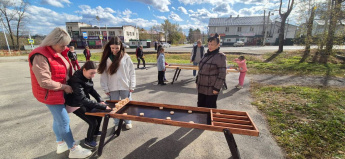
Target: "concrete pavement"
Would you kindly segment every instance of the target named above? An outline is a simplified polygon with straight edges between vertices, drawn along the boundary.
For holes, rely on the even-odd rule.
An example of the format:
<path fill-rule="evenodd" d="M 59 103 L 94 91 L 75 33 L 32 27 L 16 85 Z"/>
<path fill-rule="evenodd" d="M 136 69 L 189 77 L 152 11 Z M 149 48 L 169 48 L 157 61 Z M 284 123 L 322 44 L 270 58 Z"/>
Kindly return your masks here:
<path fill-rule="evenodd" d="M 24 61 L 7 61 L 0 57 L 0 81 L 2 85 L 0 92 L 0 106 L 1 110 L 0 121 L 0 154 L 1 158 L 41 158 L 58 159 L 67 158 L 68 152 L 58 155 L 56 153 L 56 149 L 55 136 L 52 130 L 52 117 L 49 111 L 44 104 L 38 102 L 33 96 L 31 92 L 30 77 L 29 72 L 28 63 Z M 120 136 L 109 143 L 104 149 L 103 154 L 100 158 L 113 158 L 117 159 L 124 158 L 151 158 L 169 158 L 226 159 L 231 156 L 228 146 L 223 133 L 219 132 L 197 130 L 164 125 L 153 124 L 133 121 L 133 129 L 122 132 Z M 230 73 L 227 77 L 228 90 L 223 90 L 219 96 L 218 103 L 218 108 L 222 109 L 244 111 L 248 112 L 256 125 L 260 132 L 260 137 L 255 137 L 240 135 L 234 135 L 238 146 L 241 157 L 245 159 L 275 159 L 284 158 L 284 154 L 271 135 L 265 119 L 257 109 L 256 107 L 251 105 L 252 100 L 249 91 L 249 85 L 250 77 L 246 77 L 244 89 L 238 90 L 233 87 L 237 84 L 238 73 Z M 157 68 L 150 64 L 147 70 L 136 70 L 137 87 L 133 95 L 133 100 L 139 101 L 191 106 L 196 107 L 197 95 L 194 81 L 192 78 L 192 71 L 182 70 L 179 79 L 172 85 L 160 86 L 154 85 L 157 79 Z M 82 143 L 86 135 L 87 124 L 73 114 L 70 114 L 70 124 L 74 137 Z M 99 74 L 94 79 L 96 89 L 105 99 L 106 97 L 100 88 L 99 79 Z M 166 78 L 171 81 L 174 74 L 174 70 L 168 70 L 166 73 Z M 98 158 L 95 154 L 91 158 Z"/>

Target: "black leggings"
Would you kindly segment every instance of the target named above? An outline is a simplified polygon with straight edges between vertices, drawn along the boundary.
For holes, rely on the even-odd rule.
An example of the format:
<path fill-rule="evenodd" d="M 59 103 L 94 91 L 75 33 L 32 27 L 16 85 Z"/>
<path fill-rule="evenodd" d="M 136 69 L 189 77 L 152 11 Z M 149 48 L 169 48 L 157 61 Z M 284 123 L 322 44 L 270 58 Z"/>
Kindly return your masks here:
<path fill-rule="evenodd" d="M 217 108 L 217 104 L 216 103 L 218 95 L 207 95 L 199 93 L 198 94 L 198 99 L 197 106 L 200 107 L 213 108 Z"/>
<path fill-rule="evenodd" d="M 97 134 L 99 131 L 100 126 L 102 119 L 102 117 L 93 116 L 85 115 L 86 110 L 85 109 L 84 107 L 80 107 L 80 108 L 73 112 L 76 115 L 83 120 L 88 123 L 89 127 L 87 133 L 87 138 L 84 140 L 87 140 L 89 142 L 93 141 L 94 139 L 93 135 Z"/>

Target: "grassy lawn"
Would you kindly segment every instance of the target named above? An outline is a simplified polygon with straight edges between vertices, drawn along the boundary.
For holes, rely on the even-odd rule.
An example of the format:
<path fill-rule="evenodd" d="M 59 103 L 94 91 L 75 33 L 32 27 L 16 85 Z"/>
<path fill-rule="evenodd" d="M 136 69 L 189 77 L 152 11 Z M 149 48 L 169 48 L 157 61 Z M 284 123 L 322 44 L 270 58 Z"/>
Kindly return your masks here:
<path fill-rule="evenodd" d="M 272 56 L 272 54 L 258 55 L 244 55 L 247 61 L 248 73 L 251 74 L 267 74 L 290 75 L 300 75 L 323 76 L 344 77 L 345 65 L 341 63 L 341 61 L 331 56 L 327 65 L 323 64 L 315 63 L 311 62 L 313 56 L 308 57 L 305 62 L 301 63 L 299 62 L 302 58 L 303 52 L 284 52 L 279 55 L 275 58 L 269 62 L 264 62 L 265 60 Z M 190 64 L 190 54 L 165 54 L 167 63 L 184 64 Z M 148 63 L 156 63 L 156 54 L 145 54 L 145 61 Z M 228 65 L 236 65 L 232 61 L 240 55 L 233 55 L 227 54 Z M 91 59 L 95 61 L 100 61 L 101 53 L 93 53 Z M 85 61 L 85 58 L 82 54 L 78 54 L 79 61 Z M 133 62 L 137 62 L 136 58 L 134 54 L 130 54 L 131 58 Z"/>
<path fill-rule="evenodd" d="M 255 105 L 265 114 L 270 126 L 270 131 L 274 136 L 279 145 L 287 152 L 287 158 L 317 158 L 321 159 L 326 158 L 345 158 L 345 101 L 345 88 L 318 88 L 289 86 L 289 87 L 261 85 L 257 83 L 252 83 L 251 88 L 252 86 L 251 92 L 256 101 L 251 104 Z"/>

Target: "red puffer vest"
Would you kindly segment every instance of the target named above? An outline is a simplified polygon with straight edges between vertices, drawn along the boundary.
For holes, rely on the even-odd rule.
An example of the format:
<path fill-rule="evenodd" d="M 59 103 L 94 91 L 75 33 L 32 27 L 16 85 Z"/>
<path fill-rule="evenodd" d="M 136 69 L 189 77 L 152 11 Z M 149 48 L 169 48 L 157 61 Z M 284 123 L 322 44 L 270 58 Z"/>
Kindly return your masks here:
<path fill-rule="evenodd" d="M 32 70 L 32 61 L 31 57 L 35 55 L 36 54 L 40 54 L 46 57 L 48 61 L 50 67 L 51 75 L 51 79 L 54 81 L 59 82 L 62 84 L 66 84 L 66 72 L 67 68 L 64 62 L 50 46 L 45 46 L 47 47 L 39 47 L 33 50 L 29 55 L 29 60 L 30 72 L 31 78 L 32 90 L 34 97 L 40 102 L 51 105 L 62 104 L 66 103 L 65 102 L 64 95 L 64 91 L 62 90 L 49 90 L 41 87 L 38 82 Z M 70 49 L 66 49 L 61 53 L 64 57 L 69 63 L 70 67 L 71 65 L 69 59 L 68 61 L 67 53 Z M 70 77 L 72 76 L 72 72 L 70 68 L 69 73 Z"/>

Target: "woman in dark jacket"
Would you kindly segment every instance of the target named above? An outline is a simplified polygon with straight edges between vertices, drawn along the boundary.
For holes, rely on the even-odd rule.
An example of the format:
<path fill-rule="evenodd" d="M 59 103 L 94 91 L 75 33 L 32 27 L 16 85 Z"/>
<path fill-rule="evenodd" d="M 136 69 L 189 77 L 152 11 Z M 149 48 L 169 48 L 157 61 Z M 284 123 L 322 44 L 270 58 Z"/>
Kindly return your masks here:
<path fill-rule="evenodd" d="M 85 145 L 89 147 L 94 148 L 97 144 L 94 139 L 94 135 L 98 135 L 100 134 L 99 130 L 102 118 L 100 117 L 85 115 L 85 112 L 89 112 L 93 110 L 93 109 L 97 109 L 111 111 L 110 107 L 106 106 L 100 96 L 93 87 L 93 83 L 92 79 L 97 72 L 97 65 L 92 61 L 87 61 L 81 68 L 81 69 L 76 71 L 72 77 L 68 81 L 68 85 L 72 86 L 73 92 L 72 94 L 66 94 L 65 97 L 66 101 L 66 105 L 76 107 L 81 107 L 73 112 L 73 113 L 89 124 L 89 128 L 87 133 L 87 137 L 85 140 Z M 96 100 L 96 101 L 89 99 L 91 94 Z"/>

